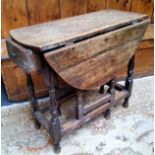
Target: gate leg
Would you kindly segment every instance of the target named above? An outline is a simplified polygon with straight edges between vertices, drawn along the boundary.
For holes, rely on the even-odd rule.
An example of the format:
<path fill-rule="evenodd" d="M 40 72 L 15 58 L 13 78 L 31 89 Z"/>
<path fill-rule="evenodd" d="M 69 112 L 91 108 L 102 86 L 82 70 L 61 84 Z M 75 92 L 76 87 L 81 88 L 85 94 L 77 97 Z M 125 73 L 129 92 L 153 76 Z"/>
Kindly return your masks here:
<path fill-rule="evenodd" d="M 36 129 L 39 129 L 41 125 L 40 124 L 36 119 L 34 116 L 34 113 L 39 110 L 39 108 L 37 100 L 35 96 L 34 86 L 31 75 L 30 73 L 26 73 L 27 79 L 27 83 L 29 95 L 29 100 L 31 108 L 34 121 L 34 126 L 35 124 Z"/>
<path fill-rule="evenodd" d="M 134 60 L 135 56 L 133 56 L 130 60 L 128 64 L 128 72 L 127 77 L 125 83 L 125 87 L 128 91 L 128 97 L 126 97 L 124 103 L 123 102 L 123 107 L 127 108 L 129 105 L 129 99 L 131 95 L 133 83 L 133 77 L 132 79 L 134 67 L 135 63 L 134 65 Z"/>
<path fill-rule="evenodd" d="M 49 92 L 50 102 L 49 106 L 51 117 L 50 123 L 49 126 L 49 130 L 52 140 L 53 138 L 54 145 L 54 149 L 55 153 L 59 153 L 61 150 L 60 144 L 61 136 L 61 132 L 60 121 L 58 117 L 58 113 L 57 106 L 58 106 L 56 98 L 55 89 L 55 83 L 56 79 L 55 74 L 51 69 L 50 67 L 49 70 L 49 83 L 50 81 L 49 88 Z"/>

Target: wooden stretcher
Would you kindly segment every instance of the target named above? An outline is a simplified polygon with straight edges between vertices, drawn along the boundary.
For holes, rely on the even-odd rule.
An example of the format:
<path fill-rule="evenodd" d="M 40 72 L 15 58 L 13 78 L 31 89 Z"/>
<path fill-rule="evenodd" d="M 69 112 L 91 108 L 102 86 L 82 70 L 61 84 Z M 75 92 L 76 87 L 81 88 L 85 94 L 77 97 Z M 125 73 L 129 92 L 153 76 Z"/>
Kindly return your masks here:
<path fill-rule="evenodd" d="M 62 134 L 77 128 L 103 112 L 107 119 L 110 115 L 110 108 L 123 101 L 123 106 L 127 108 L 129 98 L 131 94 L 132 84 L 132 77 L 134 65 L 134 53 L 145 32 L 149 22 L 148 16 L 143 14 L 131 13 L 113 10 L 104 10 L 106 11 L 101 11 L 54 21 L 40 24 L 17 29 L 10 31 L 10 39 L 6 40 L 10 58 L 18 65 L 26 71 L 31 105 L 36 126 L 43 125 L 49 132 L 53 140 L 55 152 L 60 152 L 60 147 L 59 143 Z M 33 82 L 29 73 L 35 70 L 38 71 L 44 78 L 46 83 L 49 87 L 49 107 L 51 115 L 51 119 L 48 121 L 43 115 L 37 103 L 34 92 Z M 71 94 L 76 95 L 77 101 L 75 108 L 76 113 L 76 117 L 62 125 L 59 120 L 61 112 L 60 107 L 62 101 L 65 98 L 69 99 Z M 57 98 L 54 91 L 58 88 L 56 80 L 58 76 L 60 77 L 68 84 L 72 91 L 65 96 Z M 128 63 L 128 75 L 124 86 L 117 84 L 115 76 L 119 69 Z M 86 103 L 87 98 L 84 94 L 88 91 L 93 91 L 96 89 L 100 88 L 98 92 L 99 97 L 93 99 L 89 99 L 89 104 Z M 107 92 L 103 91 L 106 84 L 109 88 Z"/>

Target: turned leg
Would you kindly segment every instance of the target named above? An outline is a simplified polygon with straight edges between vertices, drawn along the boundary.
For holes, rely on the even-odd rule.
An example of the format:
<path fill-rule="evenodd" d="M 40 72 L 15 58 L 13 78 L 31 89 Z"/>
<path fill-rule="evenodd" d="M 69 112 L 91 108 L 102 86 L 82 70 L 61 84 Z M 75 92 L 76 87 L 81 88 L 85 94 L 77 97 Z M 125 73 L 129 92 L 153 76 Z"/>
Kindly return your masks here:
<path fill-rule="evenodd" d="M 76 109 L 76 115 L 77 119 L 81 119 L 83 116 L 84 111 L 83 110 L 84 103 L 83 96 L 83 91 L 81 90 L 77 90 L 76 92 L 77 96 L 77 100 Z"/>
<path fill-rule="evenodd" d="M 114 102 L 115 90 L 115 78 L 113 79 L 108 83 L 109 86 L 108 93 L 112 94 L 111 95 L 111 100 L 110 98 L 111 107 L 114 106 Z M 111 117 L 111 109 L 107 109 L 104 113 L 104 116 L 106 119 L 110 119 Z"/>
<path fill-rule="evenodd" d="M 61 111 L 61 103 L 58 103 L 57 101 L 57 111 L 59 116 L 61 116 L 62 112 Z M 58 86 L 58 79 L 55 75 L 54 79 L 55 77 L 54 81 L 55 87 L 55 89 L 59 89 Z M 56 97 L 57 99 L 57 96 Z"/>
<path fill-rule="evenodd" d="M 51 118 L 49 126 L 49 131 L 54 143 L 54 149 L 55 153 L 59 153 L 61 151 L 60 144 L 61 136 L 61 132 L 60 121 L 58 117 L 57 103 L 55 91 L 55 74 L 50 68 L 49 71 L 50 69 L 49 79 L 50 83 L 49 90 L 50 103 L 49 106 L 51 117 Z"/>
<path fill-rule="evenodd" d="M 27 79 L 27 83 L 29 95 L 30 106 L 31 106 L 33 118 L 34 118 L 34 122 L 36 129 L 39 129 L 40 128 L 40 124 L 36 119 L 34 116 L 34 113 L 39 110 L 38 104 L 37 100 L 35 96 L 34 85 L 32 80 L 31 75 L 30 73 L 26 73 Z"/>
<path fill-rule="evenodd" d="M 125 83 L 125 87 L 128 91 L 128 95 L 125 99 L 124 104 L 123 102 L 123 107 L 127 108 L 129 104 L 129 99 L 131 95 L 132 90 L 133 80 L 132 75 L 133 77 L 134 63 L 134 57 L 136 56 L 133 56 L 130 60 L 128 66 L 128 72 L 127 77 Z"/>

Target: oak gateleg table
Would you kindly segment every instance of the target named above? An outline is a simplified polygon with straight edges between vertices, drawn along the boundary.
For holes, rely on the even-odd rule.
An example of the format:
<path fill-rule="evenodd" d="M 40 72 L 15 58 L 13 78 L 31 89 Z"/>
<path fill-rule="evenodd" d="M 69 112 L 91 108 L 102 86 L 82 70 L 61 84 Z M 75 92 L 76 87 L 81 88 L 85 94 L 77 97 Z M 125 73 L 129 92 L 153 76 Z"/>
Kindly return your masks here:
<path fill-rule="evenodd" d="M 112 107 L 118 104 L 123 100 L 122 106 L 128 107 L 129 98 L 131 95 L 133 81 L 132 76 L 133 75 L 135 51 L 145 32 L 149 22 L 148 16 L 143 14 L 134 13 L 112 10 L 105 10 L 97 12 L 58 20 L 30 26 L 16 29 L 10 31 L 10 37 L 7 41 L 7 46 L 10 58 L 19 66 L 24 70 L 27 76 L 27 84 L 29 92 L 30 103 L 36 128 L 40 128 L 40 124 L 45 127 L 49 133 L 54 143 L 54 150 L 56 153 L 60 152 L 60 142 L 62 135 L 73 130 L 78 128 L 98 115 L 103 113 L 106 119 L 110 118 L 111 108 Z M 43 77 L 45 82 L 49 88 L 49 101 L 48 108 L 50 111 L 51 116 L 50 120 L 47 120 L 39 106 L 36 97 L 33 83 L 30 72 L 38 71 Z M 59 117 L 64 114 L 61 111 L 61 105 L 65 99 L 69 99 L 72 95 L 76 96 L 75 117 L 71 120 L 61 125 Z M 60 97 L 61 98 L 56 97 L 56 92 L 59 86 L 57 80 L 60 76 L 68 85 L 71 91 Z M 128 65 L 128 70 L 125 85 L 121 85 L 116 82 L 116 74 L 122 66 Z M 89 104 L 86 103 L 87 100 L 85 95 L 87 91 L 91 91 L 99 87 L 98 91 L 99 97 L 94 100 L 89 95 Z M 108 86 L 108 90 L 106 92 L 104 86 Z"/>

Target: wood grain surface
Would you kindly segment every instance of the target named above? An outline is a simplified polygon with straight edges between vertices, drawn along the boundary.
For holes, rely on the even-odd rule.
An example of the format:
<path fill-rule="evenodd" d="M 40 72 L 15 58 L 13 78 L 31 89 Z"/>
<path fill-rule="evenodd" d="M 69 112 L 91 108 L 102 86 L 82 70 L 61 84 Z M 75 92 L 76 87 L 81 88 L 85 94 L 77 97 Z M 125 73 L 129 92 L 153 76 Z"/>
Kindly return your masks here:
<path fill-rule="evenodd" d="M 60 0 L 60 6 L 61 14 L 61 18 L 64 18 L 74 16 L 83 14 L 87 13 L 87 0 Z"/>
<path fill-rule="evenodd" d="M 148 21 L 144 21 L 144 22 L 133 25 L 114 31 L 110 32 L 106 34 L 89 39 L 72 45 L 62 49 L 51 52 L 46 53 L 45 56 L 46 59 L 50 65 L 62 78 L 65 81 L 72 86 L 76 88 L 85 90 L 94 88 L 103 84 L 107 82 L 114 77 L 117 71 L 122 66 L 128 63 L 129 60 L 133 54 L 141 38 L 142 38 L 148 24 Z"/>
<path fill-rule="evenodd" d="M 106 8 L 109 9 L 115 9 L 125 11 L 130 11 L 131 6 L 131 2 L 133 1 L 129 0 L 107 0 Z"/>
<path fill-rule="evenodd" d="M 106 5 L 106 0 L 88 0 L 87 12 L 92 12 L 101 10 L 105 9 Z"/>
<path fill-rule="evenodd" d="M 34 24 L 45 22 L 53 20 L 60 18 L 59 9 L 59 1 L 57 0 L 27 0 L 27 4 L 29 17 L 30 23 L 31 25 Z"/>
<path fill-rule="evenodd" d="M 132 4 L 131 9 L 132 12 L 138 12 L 147 14 L 150 18 L 151 19 L 152 14 L 153 10 L 154 6 L 153 8 L 154 4 L 154 0 L 132 0 Z"/>
<path fill-rule="evenodd" d="M 8 39 L 6 43 L 7 43 L 8 53 L 10 58 L 19 66 L 23 69 L 25 70 L 25 72 L 29 73 L 33 71 L 40 71 L 41 63 L 40 58 L 37 54 L 33 52 L 29 49 L 27 49 L 21 46 L 10 39 Z"/>
<path fill-rule="evenodd" d="M 96 55 L 101 53 L 103 51 L 107 50 L 112 49 L 120 45 L 122 45 L 128 42 L 138 38 L 142 36 L 146 28 L 146 22 L 141 22 L 143 23 L 137 23 L 137 24 L 122 28 L 123 29 L 119 29 L 100 36 L 94 37 L 96 38 L 91 38 L 85 41 L 80 42 L 67 47 L 50 52 L 48 52 L 45 55 L 46 58 L 52 67 L 57 68 L 59 71 L 60 72 L 68 68 L 78 64 L 82 62 L 82 61 L 86 61 L 87 59 L 91 58 Z"/>
<path fill-rule="evenodd" d="M 13 29 L 29 25 L 28 18 L 28 17 L 25 0 L 2 0 L 2 7 L 3 5 L 2 10 L 2 36 L 6 38 L 7 37 L 9 37 L 9 30 L 12 29 Z"/>
<path fill-rule="evenodd" d="M 91 89 L 95 87 L 99 86 L 107 82 L 115 76 L 117 69 L 119 69 L 119 67 L 116 68 L 115 66 L 118 66 L 125 65 L 134 53 L 134 51 L 138 42 L 134 42 L 133 44 L 129 44 L 128 46 L 120 46 L 116 48 L 105 53 L 104 52 L 93 58 L 87 60 L 82 63 L 78 64 L 63 71 L 57 72 L 68 84 L 76 88 L 86 90 Z M 116 55 L 116 51 L 118 51 L 117 54 L 119 55 Z M 122 54 L 124 51 L 124 55 Z"/>
<path fill-rule="evenodd" d="M 127 12 L 112 10 L 107 10 L 105 11 L 101 11 L 84 15 L 69 18 L 46 23 L 42 24 L 40 24 L 19 29 L 10 31 L 11 37 L 17 42 L 23 45 L 27 46 L 31 48 L 37 48 L 37 49 L 42 51 L 46 50 L 66 44 L 71 41 L 86 37 L 101 32 L 103 32 L 114 29 L 123 25 L 126 25 L 131 23 L 134 21 L 141 20 L 148 17 L 146 15 L 142 14 L 127 13 Z"/>
<path fill-rule="evenodd" d="M 13 62 L 12 60 L 8 59 L 1 62 L 1 68 L 3 81 L 5 85 L 6 93 L 7 91 L 8 99 L 11 101 L 16 101 L 27 100 L 29 97 L 27 90 L 26 76 L 24 70 L 22 69 Z M 31 72 L 32 77 L 34 82 L 35 88 L 35 93 L 37 97 L 43 97 L 48 96 L 48 87 L 46 86 L 42 77 L 39 73 L 35 71 L 36 72 Z"/>

